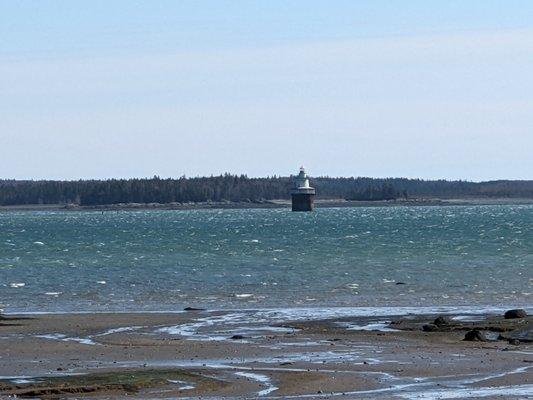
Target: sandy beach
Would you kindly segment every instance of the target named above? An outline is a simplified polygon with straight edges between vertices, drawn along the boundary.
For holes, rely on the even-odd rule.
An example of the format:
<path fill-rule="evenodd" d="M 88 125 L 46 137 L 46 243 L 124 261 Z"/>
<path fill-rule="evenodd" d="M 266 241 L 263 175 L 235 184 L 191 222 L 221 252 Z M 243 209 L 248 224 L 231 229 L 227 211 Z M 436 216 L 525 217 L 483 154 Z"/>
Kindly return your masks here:
<path fill-rule="evenodd" d="M 89 397 L 99 399 L 134 398 L 287 398 L 343 398 L 366 399 L 396 398 L 400 399 L 467 398 L 526 398 L 533 393 L 533 374 L 532 317 L 505 319 L 500 315 L 454 313 L 436 321 L 437 314 L 421 315 L 351 316 L 332 310 L 330 318 L 321 319 L 319 312 L 313 317 L 295 309 L 288 313 L 275 314 L 271 311 L 210 311 L 196 310 L 173 313 L 130 313 L 14 315 L 4 316 L 0 325 L 0 394 L 1 398 L 19 397 L 48 399 Z M 465 333 L 479 327 L 481 341 L 464 341 Z"/>

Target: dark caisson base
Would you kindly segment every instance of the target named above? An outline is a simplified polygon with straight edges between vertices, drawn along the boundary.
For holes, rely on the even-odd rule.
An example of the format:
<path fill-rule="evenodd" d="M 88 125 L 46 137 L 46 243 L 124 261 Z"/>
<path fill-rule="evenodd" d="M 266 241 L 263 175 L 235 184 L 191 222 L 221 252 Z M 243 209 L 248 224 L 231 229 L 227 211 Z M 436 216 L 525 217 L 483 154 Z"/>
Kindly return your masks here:
<path fill-rule="evenodd" d="M 292 194 L 292 211 L 303 211 L 305 212 L 309 211 L 313 211 L 314 207 L 314 194 Z"/>

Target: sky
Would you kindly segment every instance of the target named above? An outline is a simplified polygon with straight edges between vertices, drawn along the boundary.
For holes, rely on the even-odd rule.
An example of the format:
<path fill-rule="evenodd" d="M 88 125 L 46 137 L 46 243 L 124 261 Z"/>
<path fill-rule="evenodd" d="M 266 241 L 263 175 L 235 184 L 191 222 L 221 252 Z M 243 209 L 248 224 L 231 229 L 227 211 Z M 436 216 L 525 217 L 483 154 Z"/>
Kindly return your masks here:
<path fill-rule="evenodd" d="M 63 179 L 206 176 L 228 172 L 255 176 L 290 175 L 304 164 L 311 176 L 359 176 L 481 180 L 533 178 L 533 2 L 508 0 L 387 1 L 245 0 L 145 0 L 53 0 L 0 0 L 0 179 Z"/>

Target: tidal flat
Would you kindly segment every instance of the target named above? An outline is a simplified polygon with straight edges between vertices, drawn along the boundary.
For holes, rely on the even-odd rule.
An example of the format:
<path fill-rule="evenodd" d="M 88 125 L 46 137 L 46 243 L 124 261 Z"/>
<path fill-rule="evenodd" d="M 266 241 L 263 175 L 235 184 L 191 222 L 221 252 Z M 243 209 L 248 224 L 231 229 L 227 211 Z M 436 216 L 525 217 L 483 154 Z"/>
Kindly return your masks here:
<path fill-rule="evenodd" d="M 196 310 L 172 313 L 107 313 L 12 315 L 3 317 L 0 326 L 0 396 L 44 399 L 71 398 L 118 399 L 122 398 L 157 399 L 182 398 L 307 398 L 400 399 L 437 398 L 455 399 L 470 398 L 526 398 L 533 393 L 533 344 L 532 317 L 504 319 L 502 314 L 457 312 L 435 314 L 391 313 L 384 315 L 362 315 L 332 308 L 329 313 L 319 312 L 312 316 L 308 310 L 247 310 L 213 311 Z M 465 341 L 465 333 L 478 329 L 483 340 Z"/>

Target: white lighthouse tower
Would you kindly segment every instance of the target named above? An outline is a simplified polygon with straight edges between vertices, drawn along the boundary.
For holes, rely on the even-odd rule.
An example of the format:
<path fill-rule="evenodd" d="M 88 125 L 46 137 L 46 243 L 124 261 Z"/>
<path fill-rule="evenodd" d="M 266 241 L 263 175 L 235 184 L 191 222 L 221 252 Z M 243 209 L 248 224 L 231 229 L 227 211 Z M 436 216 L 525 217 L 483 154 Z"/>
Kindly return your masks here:
<path fill-rule="evenodd" d="M 308 177 L 303 166 L 300 169 L 299 174 L 295 177 L 294 184 L 293 188 L 291 189 L 292 207 L 292 211 L 312 211 L 314 207 L 314 198 L 316 193 L 314 188 L 310 186 Z"/>

